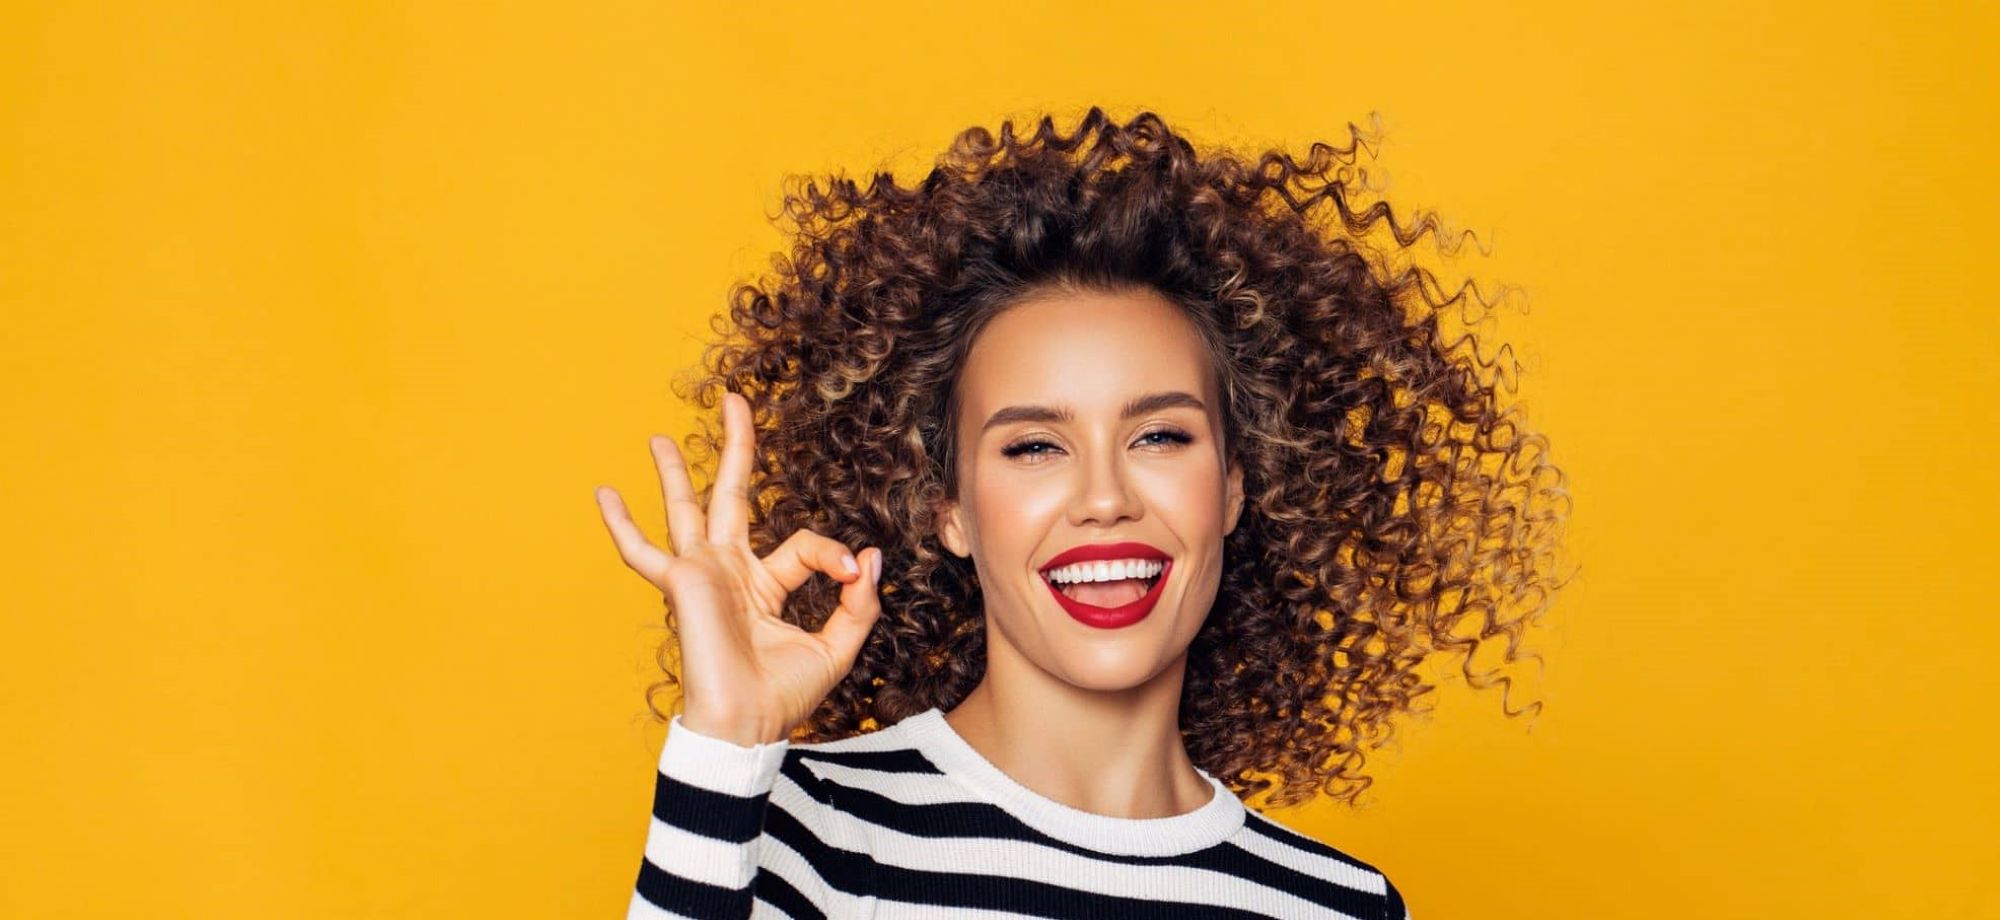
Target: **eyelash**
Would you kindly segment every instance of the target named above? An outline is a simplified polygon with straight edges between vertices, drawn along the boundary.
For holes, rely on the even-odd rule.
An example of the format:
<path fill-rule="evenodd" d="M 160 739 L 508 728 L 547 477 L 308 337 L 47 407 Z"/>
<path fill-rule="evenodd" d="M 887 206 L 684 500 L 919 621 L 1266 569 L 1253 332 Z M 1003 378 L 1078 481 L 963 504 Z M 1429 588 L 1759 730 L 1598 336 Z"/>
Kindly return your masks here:
<path fill-rule="evenodd" d="M 1034 437 L 1012 443 L 1003 448 L 1001 452 L 1005 457 L 1013 458 L 1032 453 L 1029 449 L 1038 446 L 1057 447 L 1054 443 L 1044 438 Z M 1193 437 L 1184 432 L 1170 427 L 1151 431 L 1141 436 L 1141 440 L 1155 436 L 1163 436 L 1171 443 L 1181 445 L 1192 443 Z M 1041 456 L 1047 452 L 1032 452 L 1033 456 Z"/>

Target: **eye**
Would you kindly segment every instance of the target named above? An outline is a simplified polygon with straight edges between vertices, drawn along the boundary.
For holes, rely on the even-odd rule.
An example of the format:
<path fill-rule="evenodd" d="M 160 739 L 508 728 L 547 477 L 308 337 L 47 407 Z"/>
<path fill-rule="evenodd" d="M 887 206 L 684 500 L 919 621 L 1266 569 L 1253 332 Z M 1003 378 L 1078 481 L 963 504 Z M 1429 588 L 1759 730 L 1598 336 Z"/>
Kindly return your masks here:
<path fill-rule="evenodd" d="M 1011 443 L 1002 449 L 1002 455 L 1009 458 L 1013 458 L 1025 455 L 1036 457 L 1048 454 L 1051 450 L 1041 450 L 1037 448 L 1048 448 L 1054 450 L 1060 450 L 1053 442 L 1040 438 L 1029 438 Z"/>
<path fill-rule="evenodd" d="M 1009 444 L 1001 449 L 1002 455 L 1010 459 L 1024 456 L 1031 457 L 1041 457 L 1061 452 L 1060 447 L 1053 442 L 1041 437 L 1029 437 Z M 1192 443 L 1194 437 L 1181 430 L 1169 427 L 1153 430 L 1140 436 L 1134 445 L 1158 447 L 1186 445 Z"/>
<path fill-rule="evenodd" d="M 1148 432 L 1140 437 L 1139 442 L 1143 444 L 1162 445 L 1170 444 L 1175 445 L 1183 445 L 1192 443 L 1192 436 L 1183 431 L 1173 428 L 1162 428 Z"/>

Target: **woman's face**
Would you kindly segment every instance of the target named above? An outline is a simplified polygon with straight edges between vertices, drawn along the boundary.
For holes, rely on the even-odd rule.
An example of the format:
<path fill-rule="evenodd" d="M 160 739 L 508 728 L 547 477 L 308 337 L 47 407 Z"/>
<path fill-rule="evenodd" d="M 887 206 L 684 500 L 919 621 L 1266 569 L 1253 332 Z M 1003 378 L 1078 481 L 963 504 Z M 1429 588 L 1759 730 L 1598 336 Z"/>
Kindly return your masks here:
<path fill-rule="evenodd" d="M 942 508 L 940 536 L 949 551 L 975 560 L 989 626 L 989 662 L 999 641 L 1046 672 L 1083 689 L 1116 690 L 1143 684 L 1180 659 L 1213 605 L 1221 576 L 1223 537 L 1233 529 L 1242 505 L 1241 470 L 1225 466 L 1222 408 L 1206 348 L 1180 309 L 1153 291 L 1043 293 L 1007 308 L 981 330 L 959 375 L 957 499 Z M 1131 544 L 1110 554 L 1140 564 L 1098 573 L 1094 565 L 1047 570 L 1060 553 L 1113 544 Z M 1076 578 L 1107 576 L 1113 581 L 1065 584 Z"/>

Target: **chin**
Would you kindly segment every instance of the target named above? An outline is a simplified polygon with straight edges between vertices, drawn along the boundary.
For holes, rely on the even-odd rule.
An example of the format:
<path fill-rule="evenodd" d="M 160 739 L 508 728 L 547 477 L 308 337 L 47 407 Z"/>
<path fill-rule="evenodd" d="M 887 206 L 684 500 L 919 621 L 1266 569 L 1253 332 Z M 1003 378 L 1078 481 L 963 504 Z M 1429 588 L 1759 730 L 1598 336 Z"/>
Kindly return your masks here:
<path fill-rule="evenodd" d="M 1122 635 L 1107 641 L 1089 642 L 1068 646 L 1056 652 L 1061 666 L 1057 673 L 1075 687 L 1100 692 L 1122 691 L 1141 686 L 1157 678 L 1184 650 L 1170 649 L 1136 636 Z"/>

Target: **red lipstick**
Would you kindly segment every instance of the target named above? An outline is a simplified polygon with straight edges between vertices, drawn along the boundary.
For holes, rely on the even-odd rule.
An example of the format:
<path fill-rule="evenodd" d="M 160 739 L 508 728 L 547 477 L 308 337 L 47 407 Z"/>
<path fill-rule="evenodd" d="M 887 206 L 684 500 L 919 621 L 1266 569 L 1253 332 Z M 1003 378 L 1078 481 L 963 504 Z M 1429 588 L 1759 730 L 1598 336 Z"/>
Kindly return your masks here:
<path fill-rule="evenodd" d="M 1160 598 L 1172 570 L 1172 559 L 1164 552 L 1147 544 L 1135 542 L 1079 545 L 1064 551 L 1047 562 L 1038 570 L 1058 604 L 1075 619 L 1092 627 L 1108 629 L 1120 628 L 1140 621 L 1150 613 Z M 1157 560 L 1163 562 L 1163 569 L 1149 590 L 1138 599 L 1117 607 L 1102 607 L 1081 602 L 1062 593 L 1054 582 L 1045 577 L 1050 571 L 1073 563 L 1117 559 Z"/>

